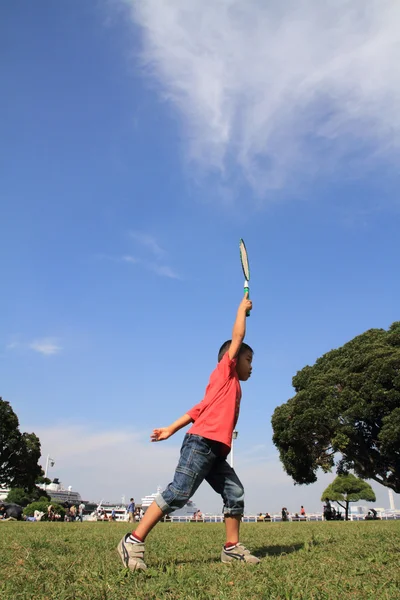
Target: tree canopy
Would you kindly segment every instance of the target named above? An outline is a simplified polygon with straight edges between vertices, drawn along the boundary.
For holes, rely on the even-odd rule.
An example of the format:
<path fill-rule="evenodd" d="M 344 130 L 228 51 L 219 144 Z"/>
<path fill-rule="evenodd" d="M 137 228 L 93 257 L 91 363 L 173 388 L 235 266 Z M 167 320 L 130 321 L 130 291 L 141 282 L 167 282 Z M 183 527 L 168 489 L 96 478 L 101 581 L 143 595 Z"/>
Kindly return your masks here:
<path fill-rule="evenodd" d="M 28 490 L 32 490 L 38 477 L 43 475 L 43 471 L 38 462 L 41 454 L 41 450 L 39 438 L 33 433 L 21 433 L 19 429 L 19 421 L 10 404 L 0 398 L 0 483 L 5 486 L 9 486 L 14 488 L 18 487 Z"/>
<path fill-rule="evenodd" d="M 356 477 L 352 474 L 338 475 L 333 482 L 326 488 L 321 497 L 321 501 L 328 500 L 334 501 L 336 502 L 345 509 L 345 518 L 348 519 L 349 503 L 352 502 L 357 502 L 361 500 L 366 500 L 374 503 L 376 499 L 375 494 L 371 486 L 365 481 Z"/>
<path fill-rule="evenodd" d="M 365 479 L 372 479 L 400 493 L 400 322 L 394 322 L 388 330 L 372 329 L 355 338 L 340 348 L 329 352 L 317 360 L 313 366 L 307 366 L 297 373 L 292 380 L 296 394 L 284 404 L 276 408 L 272 418 L 273 440 L 278 449 L 285 471 L 299 484 L 309 484 L 316 481 L 318 468 L 328 473 L 336 466 L 338 474 L 345 474 L 351 469 L 359 476 Z"/>

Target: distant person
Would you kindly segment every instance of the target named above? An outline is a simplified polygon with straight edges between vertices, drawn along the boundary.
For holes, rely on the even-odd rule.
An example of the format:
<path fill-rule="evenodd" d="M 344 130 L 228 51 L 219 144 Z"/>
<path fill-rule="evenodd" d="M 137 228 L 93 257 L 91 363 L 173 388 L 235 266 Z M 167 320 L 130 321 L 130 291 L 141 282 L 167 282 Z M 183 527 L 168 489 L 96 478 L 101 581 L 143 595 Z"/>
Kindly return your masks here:
<path fill-rule="evenodd" d="M 380 520 L 380 517 L 377 516 L 377 512 L 376 510 L 372 508 L 373 509 L 368 510 L 368 514 L 365 517 L 366 520 Z"/>
<path fill-rule="evenodd" d="M 325 520 L 332 520 L 332 508 L 329 499 L 325 499 L 325 504 L 323 508 L 323 512 Z"/>
<path fill-rule="evenodd" d="M 80 521 L 83 522 L 83 513 L 85 508 L 85 504 L 83 504 L 82 501 L 78 508 L 78 516 Z"/>
<path fill-rule="evenodd" d="M 281 511 L 282 521 L 287 521 L 288 519 L 288 511 L 286 507 L 283 507 Z"/>
<path fill-rule="evenodd" d="M 135 520 L 135 505 L 134 498 L 130 498 L 130 504 L 129 504 L 127 509 L 128 513 L 128 518 L 129 522 L 134 522 Z"/>
<path fill-rule="evenodd" d="M 218 354 L 218 363 L 209 380 L 204 399 L 171 425 L 153 430 L 151 440 L 155 442 L 167 439 L 177 431 L 191 423 L 194 423 L 184 437 L 179 462 L 172 481 L 162 493 L 158 494 L 135 530 L 123 537 L 118 546 L 118 551 L 124 566 L 134 570 L 147 568 L 144 561 L 145 539 L 154 526 L 167 515 L 184 506 L 205 479 L 223 499 L 226 542 L 221 551 L 221 562 L 226 563 L 236 562 L 257 563 L 261 562 L 239 541 L 239 531 L 244 509 L 244 488 L 235 472 L 226 459 L 231 449 L 233 432 L 238 418 L 241 398 L 240 381 L 245 381 L 249 379 L 252 369 L 253 349 L 243 342 L 246 330 L 246 314 L 253 308 L 247 292 L 239 305 L 231 339 L 222 345 Z M 186 351 L 192 352 L 197 340 L 193 340 Z"/>
<path fill-rule="evenodd" d="M 303 505 L 301 506 L 300 515 L 301 517 L 305 517 L 306 516 L 306 512 Z"/>
<path fill-rule="evenodd" d="M 267 512 L 266 512 L 264 517 L 264 521 L 270 521 L 271 519 L 271 515 Z"/>
<path fill-rule="evenodd" d="M 111 520 L 114 521 L 116 520 L 116 514 L 115 509 L 112 509 L 111 516 Z"/>

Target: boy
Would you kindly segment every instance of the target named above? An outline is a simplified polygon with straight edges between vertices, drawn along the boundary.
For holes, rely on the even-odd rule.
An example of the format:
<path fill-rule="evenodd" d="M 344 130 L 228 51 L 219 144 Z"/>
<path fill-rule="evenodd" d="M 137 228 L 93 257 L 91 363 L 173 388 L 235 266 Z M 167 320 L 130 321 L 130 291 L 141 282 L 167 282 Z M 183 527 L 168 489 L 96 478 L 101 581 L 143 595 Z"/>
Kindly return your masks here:
<path fill-rule="evenodd" d="M 225 563 L 237 561 L 252 563 L 260 563 L 259 559 L 252 555 L 249 550 L 239 543 L 239 528 L 244 509 L 244 489 L 235 472 L 225 460 L 230 451 L 232 436 L 238 417 L 241 397 L 240 381 L 245 381 L 250 377 L 252 368 L 253 350 L 243 342 L 246 329 L 246 312 L 252 310 L 252 303 L 246 294 L 239 306 L 232 334 L 232 339 L 224 343 L 219 351 L 217 367 L 212 374 L 203 400 L 170 426 L 153 430 L 151 441 L 155 442 L 167 439 L 177 431 L 190 423 L 194 423 L 186 434 L 182 445 L 180 458 L 173 480 L 162 493 L 158 495 L 148 509 L 135 531 L 124 536 L 117 547 L 124 566 L 132 570 L 147 568 L 144 559 L 144 542 L 149 532 L 164 516 L 185 505 L 195 492 L 204 479 L 222 496 L 224 503 L 226 542 L 221 553 L 221 560 Z"/>

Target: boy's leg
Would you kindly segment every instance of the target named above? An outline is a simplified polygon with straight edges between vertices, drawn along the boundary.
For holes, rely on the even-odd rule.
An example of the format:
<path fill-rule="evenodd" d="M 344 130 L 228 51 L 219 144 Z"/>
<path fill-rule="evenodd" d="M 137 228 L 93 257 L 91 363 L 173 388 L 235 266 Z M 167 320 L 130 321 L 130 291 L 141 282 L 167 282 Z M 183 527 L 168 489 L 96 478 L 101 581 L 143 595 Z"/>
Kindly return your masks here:
<path fill-rule="evenodd" d="M 142 519 L 137 527 L 134 532 L 137 537 L 144 542 L 148 534 L 159 521 L 163 518 L 164 514 L 163 512 L 155 501 L 153 501 L 149 508 L 146 511 Z"/>
<path fill-rule="evenodd" d="M 252 563 L 259 563 L 260 561 L 257 557 L 253 556 L 245 546 L 239 542 L 239 537 L 241 518 L 244 511 L 244 488 L 232 467 L 228 464 L 226 460 L 219 458 L 215 462 L 211 470 L 206 479 L 213 489 L 222 496 L 224 503 L 224 509 L 226 536 L 226 543 L 221 553 L 221 560 L 225 563 L 237 561 Z"/>
<path fill-rule="evenodd" d="M 235 544 L 239 542 L 239 535 L 241 519 L 241 515 L 225 515 L 226 543 L 235 543 Z"/>
<path fill-rule="evenodd" d="M 162 493 L 158 495 L 153 503 L 147 510 L 135 531 L 123 537 L 118 547 L 118 551 L 124 564 L 132 570 L 147 568 L 143 560 L 144 554 L 144 542 L 146 537 L 151 530 L 164 516 L 185 505 L 208 474 L 216 459 L 210 444 L 205 439 L 195 435 L 186 434 L 182 445 L 180 458 L 173 480 Z"/>
<path fill-rule="evenodd" d="M 145 545 L 144 542 L 147 535 L 151 530 L 163 516 L 163 513 L 157 504 L 154 501 L 147 510 L 142 520 L 134 532 L 125 535 L 119 543 L 117 548 L 124 566 L 134 571 L 140 569 L 144 571 L 147 567 L 144 560 Z"/>

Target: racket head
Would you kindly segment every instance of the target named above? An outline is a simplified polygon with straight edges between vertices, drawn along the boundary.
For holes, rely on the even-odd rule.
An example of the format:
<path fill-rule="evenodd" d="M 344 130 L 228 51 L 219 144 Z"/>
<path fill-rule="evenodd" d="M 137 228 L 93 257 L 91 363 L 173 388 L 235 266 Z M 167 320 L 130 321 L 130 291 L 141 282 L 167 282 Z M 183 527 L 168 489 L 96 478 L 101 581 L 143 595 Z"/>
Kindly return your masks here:
<path fill-rule="evenodd" d="M 240 255 L 242 268 L 243 272 L 246 282 L 250 282 L 250 270 L 249 265 L 248 256 L 245 244 L 243 239 L 241 237 L 239 244 Z"/>

